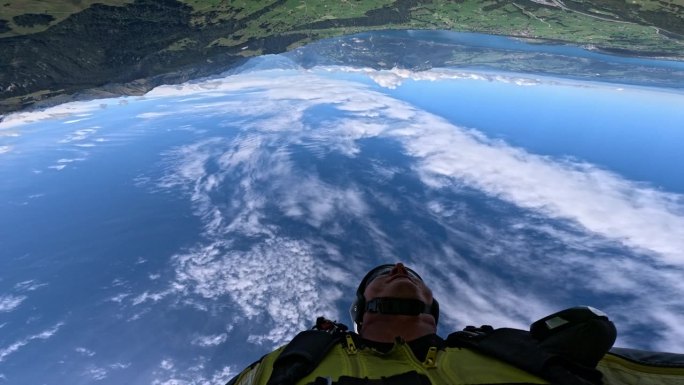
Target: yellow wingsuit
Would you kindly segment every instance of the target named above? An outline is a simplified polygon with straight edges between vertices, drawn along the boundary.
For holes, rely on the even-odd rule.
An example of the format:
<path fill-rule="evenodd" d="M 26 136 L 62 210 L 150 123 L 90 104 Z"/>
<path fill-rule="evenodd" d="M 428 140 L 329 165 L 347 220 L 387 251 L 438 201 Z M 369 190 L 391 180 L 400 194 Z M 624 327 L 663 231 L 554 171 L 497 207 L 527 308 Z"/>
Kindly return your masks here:
<path fill-rule="evenodd" d="M 357 349 L 352 338 L 348 337 L 327 352 L 322 360 L 313 371 L 299 380 L 296 384 L 328 384 L 339 383 L 342 376 L 360 379 L 370 379 L 395 378 L 390 383 L 419 385 L 424 383 L 417 380 L 422 374 L 432 384 L 548 384 L 549 382 L 499 360 L 476 352 L 467 348 L 430 348 L 424 360 L 417 359 L 408 345 L 398 340 L 388 352 L 382 352 L 366 347 Z M 598 363 L 598 368 L 603 374 L 603 384 L 608 385 L 684 385 L 684 355 L 649 352 L 619 348 L 614 352 L 610 352 Z M 256 363 L 247 368 L 231 381 L 231 385 L 266 385 L 271 375 L 273 364 L 284 348 L 282 347 L 265 356 Z"/>

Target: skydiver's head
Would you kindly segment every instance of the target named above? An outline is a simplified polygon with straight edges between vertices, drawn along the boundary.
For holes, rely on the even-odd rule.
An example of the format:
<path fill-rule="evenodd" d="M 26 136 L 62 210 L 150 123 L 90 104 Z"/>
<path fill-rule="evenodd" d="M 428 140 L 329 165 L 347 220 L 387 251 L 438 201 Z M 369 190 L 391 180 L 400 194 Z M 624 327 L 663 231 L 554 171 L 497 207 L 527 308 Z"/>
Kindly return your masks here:
<path fill-rule="evenodd" d="M 369 271 L 360 283 L 356 293 L 356 299 L 350 310 L 357 331 L 363 336 L 368 326 L 374 323 L 386 323 L 410 325 L 412 323 L 419 323 L 423 326 L 431 326 L 435 332 L 439 314 L 439 304 L 433 297 L 430 289 L 416 272 L 400 263 L 381 265 Z"/>

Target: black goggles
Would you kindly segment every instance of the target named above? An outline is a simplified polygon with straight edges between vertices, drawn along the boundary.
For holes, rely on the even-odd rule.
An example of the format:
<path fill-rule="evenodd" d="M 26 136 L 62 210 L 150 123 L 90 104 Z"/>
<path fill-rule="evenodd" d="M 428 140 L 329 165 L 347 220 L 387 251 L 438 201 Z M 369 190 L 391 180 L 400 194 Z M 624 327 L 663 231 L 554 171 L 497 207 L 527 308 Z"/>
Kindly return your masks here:
<path fill-rule="evenodd" d="M 365 286 L 366 286 L 375 279 L 382 276 L 390 275 L 391 271 L 397 266 L 395 265 L 382 265 L 377 267 L 368 273 L 365 282 Z M 422 281 L 422 279 L 419 274 L 414 271 L 410 268 L 404 267 L 409 277 Z"/>

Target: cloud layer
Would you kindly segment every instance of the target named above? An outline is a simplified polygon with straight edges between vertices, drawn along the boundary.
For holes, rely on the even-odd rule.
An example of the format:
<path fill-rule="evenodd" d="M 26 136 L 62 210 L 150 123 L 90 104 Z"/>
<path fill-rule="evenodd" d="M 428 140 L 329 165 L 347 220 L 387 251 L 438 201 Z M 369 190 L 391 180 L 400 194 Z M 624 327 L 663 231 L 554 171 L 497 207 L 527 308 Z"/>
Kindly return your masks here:
<path fill-rule="evenodd" d="M 26 296 L 4 295 L 0 295 L 0 312 L 9 312 L 13 310 L 19 306 L 27 297 Z"/>
<path fill-rule="evenodd" d="M 412 203 L 414 208 L 454 239 L 432 246 L 432 261 L 426 265 L 417 254 L 402 257 L 444 279 L 435 285 L 436 294 L 461 293 L 458 299 L 444 298 L 445 323 L 456 327 L 464 322 L 487 322 L 520 326 L 555 309 L 552 301 L 584 292 L 611 298 L 623 295 L 632 299 L 608 305 L 627 330 L 651 320 L 664 326 L 673 337 L 682 333 L 673 323 L 683 306 L 667 299 L 684 292 L 676 277 L 684 266 L 684 207 L 680 195 L 660 191 L 587 163 L 536 155 L 454 124 L 356 82 L 335 79 L 329 67 L 320 73 L 299 71 L 267 71 L 154 90 L 148 97 L 165 100 L 192 95 L 192 102 L 177 106 L 185 113 L 210 119 L 218 128 L 211 137 L 167 153 L 168 174 L 160 182 L 160 188 L 185 190 L 203 221 L 209 242 L 186 254 L 174 256 L 178 285 L 207 299 L 229 295 L 247 319 L 278 321 L 278 328 L 265 335 L 253 335 L 249 341 L 280 343 L 304 326 L 320 308 L 320 294 L 327 286 L 315 266 L 330 257 L 338 285 L 327 300 L 336 301 L 354 289 L 354 274 L 360 274 L 373 259 L 360 255 L 345 255 L 339 237 L 349 237 L 349 228 L 361 228 L 375 260 L 395 260 L 404 254 L 396 249 L 400 242 L 377 216 L 382 209 L 397 215 L 406 199 L 386 195 L 397 175 L 417 176 L 427 194 L 463 194 L 477 190 L 494 210 L 500 201 L 519 211 L 521 218 L 506 218 L 507 227 L 465 225 L 468 204 L 444 198 Z M 318 170 L 317 162 L 352 160 L 355 168 L 365 161 L 364 144 L 373 139 L 399 144 L 412 163 L 405 167 L 384 163 L 382 158 L 372 159 L 373 186 L 351 175 L 334 180 Z M 572 291 L 544 299 L 545 292 L 524 293 L 524 280 L 532 279 L 535 289 L 569 274 L 573 278 L 564 285 Z M 521 283 L 511 279 L 511 274 L 480 267 L 452 240 L 462 237 L 485 263 L 491 260 L 516 272 Z M 642 294 L 654 300 L 648 307 L 658 314 L 636 322 L 628 317 Z M 520 86 L 536 85 L 536 80 L 483 77 L 482 81 L 503 81 Z M 682 341 L 661 340 L 650 345 L 669 350 Z M 531 251 L 531 234 L 546 240 Z M 146 114 L 145 119 L 164 119 L 165 112 Z M 553 268 L 538 270 L 529 265 L 550 264 Z M 315 112 L 319 107 L 331 109 L 325 116 Z M 421 78 L 439 78 L 444 75 L 425 73 Z M 292 236 L 292 228 L 302 228 L 299 238 Z M 390 75 L 402 78 L 419 78 L 404 73 Z M 376 80 L 386 75 L 365 71 Z M 300 158 L 304 152 L 312 157 L 307 163 Z M 623 341 L 639 345 L 626 334 Z"/>
<path fill-rule="evenodd" d="M 58 332 L 63 325 L 63 323 L 58 323 L 53 327 L 45 330 L 39 333 L 28 336 L 16 341 L 13 343 L 3 348 L 0 348 L 0 362 L 3 362 L 9 356 L 30 343 L 37 340 L 46 340 L 50 338 Z"/>
<path fill-rule="evenodd" d="M 133 257 L 140 280 L 116 277 L 99 305 L 116 312 L 117 327 L 144 328 L 161 320 L 184 330 L 149 354 L 147 376 L 156 384 L 202 384 L 228 380 L 241 365 L 289 339 L 322 315 L 348 323 L 347 310 L 360 276 L 376 263 L 405 261 L 425 276 L 442 305 L 441 335 L 471 324 L 523 327 L 558 308 L 588 303 L 608 312 L 620 328 L 619 345 L 675 351 L 684 345 L 683 313 L 684 203 L 681 195 L 659 190 L 580 160 L 542 156 L 490 138 L 475 129 L 462 127 L 391 96 L 405 82 L 452 80 L 496 82 L 514 87 L 567 86 L 567 82 L 488 73 L 437 71 L 422 72 L 358 70 L 329 67 L 311 70 L 279 70 L 261 71 L 153 90 L 140 105 L 131 102 L 134 113 L 116 120 L 98 119 L 98 105 L 63 106 L 36 116 L 19 116 L 5 121 L 5 127 L 23 135 L 22 127 L 47 118 L 59 122 L 52 141 L 70 153 L 50 154 L 49 167 L 78 172 L 100 149 L 82 149 L 108 139 L 124 144 L 143 133 L 156 143 L 175 143 L 159 155 L 159 163 L 142 165 L 135 185 L 188 204 L 199 223 L 199 231 L 183 249 L 170 251 L 161 262 L 146 255 Z M 90 381 L 115 381 L 139 370 L 138 362 L 106 350 L 103 346 L 75 339 L 71 349 L 81 365 L 73 372 Z M 0 314 L 15 316 L 27 309 L 34 291 L 47 284 L 25 279 L 0 296 Z M 0 347 L 0 362 L 29 344 L 50 338 L 63 324 L 36 334 L 32 330 Z M 569 85 L 590 92 L 600 85 Z M 0 325 L 4 332 L 16 325 L 13 319 Z M 173 354 L 173 343 L 183 346 L 182 353 Z M 6 151 L 11 159 L 16 152 L 14 143 Z"/>

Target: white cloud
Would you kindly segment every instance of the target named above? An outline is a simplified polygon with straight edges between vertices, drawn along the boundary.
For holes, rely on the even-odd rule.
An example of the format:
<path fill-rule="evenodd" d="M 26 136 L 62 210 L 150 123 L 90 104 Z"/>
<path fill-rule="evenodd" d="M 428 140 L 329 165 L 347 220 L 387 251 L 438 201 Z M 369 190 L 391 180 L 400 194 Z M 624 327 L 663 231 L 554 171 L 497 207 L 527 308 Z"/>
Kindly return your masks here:
<path fill-rule="evenodd" d="M 0 154 L 8 153 L 12 150 L 12 146 L 4 145 L 2 146 L 0 146 Z"/>
<path fill-rule="evenodd" d="M 512 291 L 512 285 L 490 271 L 476 267 L 452 250 L 446 249 L 441 259 L 433 265 L 433 269 L 444 273 L 439 280 L 431 279 L 430 283 L 435 296 L 439 300 L 443 318 L 443 322 L 449 325 L 448 330 L 457 330 L 467 325 L 481 326 L 486 323 L 495 327 L 515 327 L 527 329 L 531 318 L 538 318 L 542 315 L 550 314 L 556 310 L 543 299 L 531 294 L 525 295 L 517 291 Z"/>
<path fill-rule="evenodd" d="M 19 137 L 20 135 L 20 133 L 19 132 L 14 130 L 7 129 L 5 130 L 0 130 L 0 137 Z"/>
<path fill-rule="evenodd" d="M 317 272 L 316 263 L 309 245 L 304 241 L 274 238 L 266 240 L 247 250 L 233 250 L 224 243 L 215 243 L 192 253 L 174 256 L 177 278 L 181 284 L 190 284 L 193 292 L 206 298 L 230 297 L 238 307 L 241 314 L 247 319 L 267 315 L 271 324 L 265 334 L 253 334 L 249 340 L 258 344 L 266 343 L 273 344 L 283 343 L 299 331 L 309 327 L 316 314 L 332 314 L 337 313 L 330 304 L 324 304 L 318 300 L 320 293 L 317 287 Z"/>
<path fill-rule="evenodd" d="M 103 380 L 107 378 L 108 371 L 104 368 L 98 367 L 92 367 L 87 369 L 83 374 L 91 378 L 92 380 L 99 381 Z"/>
<path fill-rule="evenodd" d="M 72 159 L 66 158 L 62 158 L 57 160 L 57 163 L 62 164 L 66 164 L 85 160 L 85 158 L 70 158 Z"/>
<path fill-rule="evenodd" d="M 269 221 L 268 210 L 277 207 L 282 214 L 332 235 L 341 217 L 362 221 L 383 255 L 393 256 L 392 240 L 383 235 L 382 226 L 367 218 L 373 211 L 363 186 L 326 183 L 312 170 L 303 170 L 291 157 L 292 146 L 302 146 L 321 158 L 330 152 L 353 158 L 358 155 L 360 139 L 379 137 L 399 142 L 407 154 L 415 158 L 414 169 L 427 188 L 444 189 L 472 188 L 546 219 L 555 218 L 573 229 L 566 232 L 523 221 L 519 224 L 567 245 L 573 255 L 550 252 L 543 260 L 566 274 L 583 270 L 587 277 L 574 277 L 571 284 L 596 293 L 634 295 L 634 288 L 648 289 L 648 298 L 663 316 L 653 321 L 679 334 L 670 320 L 682 306 L 667 302 L 668 295 L 680 299 L 684 289 L 657 264 L 666 264 L 679 274 L 684 264 L 684 201 L 680 195 L 662 192 L 585 163 L 536 155 L 461 127 L 358 84 L 321 77 L 303 71 L 289 71 L 273 83 L 267 74 L 254 73 L 209 82 L 155 90 L 155 97 L 192 94 L 216 96 L 248 89 L 239 102 L 215 102 L 189 106 L 184 113 L 210 114 L 223 127 L 240 130 L 233 139 L 212 138 L 168 152 L 168 171 L 158 187 L 185 189 L 205 227 L 207 242 L 184 254 L 173 257 L 178 280 L 183 288 L 175 292 L 212 299 L 229 295 L 247 319 L 266 316 L 271 320 L 284 320 L 284 326 L 265 334 L 252 334 L 251 343 L 281 343 L 303 328 L 317 309 L 311 296 L 322 273 L 310 269 L 316 259 L 311 239 L 294 240 L 280 235 L 281 229 Z M 438 273 L 445 279 L 434 286 L 443 296 L 445 320 L 454 326 L 464 323 L 493 323 L 502 326 L 525 326 L 530 317 L 541 316 L 555 310 L 542 293 L 510 291 L 524 284 L 505 280 L 495 272 L 474 269 L 466 278 L 442 272 L 472 270 L 472 264 L 452 250 L 438 250 L 444 261 Z M 494 237 L 507 229 L 480 228 L 486 235 L 475 248 L 483 260 L 490 258 L 530 278 L 552 279 L 554 272 L 534 271 L 530 265 L 529 246 L 512 236 L 501 240 Z M 401 79 L 464 78 L 532 85 L 538 80 L 482 74 L 406 73 L 395 71 L 388 73 L 371 73 L 397 85 Z M 425 212 L 439 219 L 439 224 L 460 236 L 477 238 L 451 227 L 463 212 L 463 207 L 442 200 L 425 201 Z M 332 107 L 342 112 L 311 128 L 305 120 L 308 109 L 318 106 Z M 617 243 L 629 249 L 632 260 L 607 252 L 592 260 L 592 248 Z M 394 211 L 401 211 L 395 200 L 375 190 L 372 197 Z M 229 241 L 237 235 L 261 239 L 252 246 L 239 248 Z M 374 164 L 380 178 L 390 179 L 403 170 Z M 612 306 L 616 314 L 628 314 L 635 309 L 633 304 Z M 447 296 L 455 292 L 462 293 L 465 304 Z M 293 267 L 279 276 L 277 266 Z M 331 299 L 342 298 L 342 291 L 334 291 Z M 289 275 L 300 269 L 306 272 L 301 277 Z M 308 280 L 311 288 L 297 285 Z"/>
<path fill-rule="evenodd" d="M 199 336 L 193 339 L 192 343 L 199 346 L 204 347 L 211 347 L 216 346 L 222 344 L 227 340 L 228 336 L 225 332 L 220 334 L 214 335 Z"/>
<path fill-rule="evenodd" d="M 288 191 L 278 199 L 278 204 L 283 212 L 288 216 L 302 219 L 315 227 L 320 227 L 342 213 L 358 217 L 363 217 L 367 214 L 368 210 L 361 192 L 355 188 L 342 189 L 325 184 L 316 178 L 304 177 L 297 180 L 287 178 L 277 183 L 283 183 L 282 191 Z"/>
<path fill-rule="evenodd" d="M 35 280 L 26 280 L 28 281 L 24 281 L 17 283 L 14 287 L 15 289 L 21 291 L 33 291 L 45 286 L 47 286 L 47 284 L 38 282 Z M 35 194 L 28 197 L 32 199 L 37 198 L 43 196 L 42 194 Z"/>
<path fill-rule="evenodd" d="M 284 342 L 298 331 L 308 327 L 316 315 L 325 314 L 333 317 L 336 312 L 331 304 L 343 294 L 335 290 L 326 290 L 326 305 L 317 300 L 315 258 L 309 241 L 277 237 L 273 231 L 276 227 L 263 221 L 268 217 L 264 211 L 266 204 L 275 204 L 283 215 L 306 222 L 312 226 L 330 231 L 332 226 L 325 226 L 343 217 L 365 218 L 368 211 L 362 192 L 354 186 L 339 187 L 328 184 L 313 175 L 301 176 L 291 160 L 289 151 L 271 150 L 282 138 L 262 136 L 255 134 L 240 136 L 234 140 L 212 138 L 168 152 L 168 174 L 161 181 L 160 188 L 180 187 L 188 193 L 197 213 L 203 220 L 207 238 L 214 240 L 186 254 L 175 256 L 177 280 L 182 286 L 192 288 L 185 295 L 193 292 L 205 298 L 231 297 L 247 319 L 266 315 L 274 325 L 266 334 L 253 334 L 248 341 L 259 344 L 278 344 Z M 247 250 L 234 249 L 224 239 L 230 239 L 238 234 L 251 237 L 260 236 L 263 240 Z M 216 201 L 215 197 L 234 174 L 246 176 L 236 183 L 234 196 Z M 295 127 L 286 119 L 275 121 L 269 119 L 269 130 L 277 130 L 285 125 L 288 131 L 296 133 L 301 124 Z M 217 171 L 209 171 L 213 164 L 221 165 Z M 357 137 L 366 135 L 364 130 L 358 130 Z M 278 266 L 289 266 L 285 271 Z"/>
<path fill-rule="evenodd" d="M 65 138 L 60 140 L 59 143 L 66 143 L 79 142 L 89 138 L 98 131 L 101 127 L 97 126 L 93 126 L 95 127 L 80 129 L 75 131 L 66 136 Z"/>
<path fill-rule="evenodd" d="M 86 158 L 80 157 L 78 158 L 64 158 L 58 159 L 55 165 L 48 166 L 48 168 L 58 170 L 58 171 L 62 170 L 68 166 L 69 164 L 86 160 Z"/>
<path fill-rule="evenodd" d="M 96 353 L 93 351 L 84 347 L 78 347 L 74 350 L 78 353 L 85 356 L 90 357 L 94 356 Z"/>
<path fill-rule="evenodd" d="M 4 295 L 0 295 L 0 312 L 8 312 L 12 311 L 20 305 L 28 297 L 24 296 Z"/>
<path fill-rule="evenodd" d="M 86 376 L 95 381 L 100 381 L 106 379 L 112 371 L 121 370 L 128 368 L 132 364 L 128 363 L 115 362 L 117 363 L 110 364 L 103 366 L 91 366 L 86 369 L 83 373 L 84 376 Z"/>
<path fill-rule="evenodd" d="M 362 73 L 366 75 L 382 87 L 394 89 L 402 85 L 405 80 L 420 81 L 463 80 L 474 80 L 530 86 L 542 84 L 571 84 L 573 83 L 547 78 L 542 80 L 531 75 L 515 74 L 505 74 L 481 71 L 472 71 L 443 68 L 415 72 L 407 69 L 395 68 L 388 70 L 376 70 L 369 68 L 364 69 L 339 67 L 329 67 L 320 69 L 331 71 L 344 71 Z"/>
<path fill-rule="evenodd" d="M 31 123 L 49 120 L 65 119 L 70 117 L 79 116 L 95 110 L 99 108 L 98 104 L 103 101 L 74 102 L 63 104 L 38 111 L 12 113 L 4 116 L 0 123 L 0 131 L 7 129 L 18 127 Z"/>
<path fill-rule="evenodd" d="M 195 373 L 199 370 L 190 370 L 181 373 L 176 370 L 167 369 L 172 371 L 171 378 L 167 376 L 163 379 L 155 379 L 152 383 L 152 385 L 206 385 L 225 384 L 238 373 L 231 366 L 227 366 L 217 370 L 208 376 L 199 373 Z"/>
<path fill-rule="evenodd" d="M 72 119 L 74 120 L 69 120 L 64 122 L 64 124 L 72 124 L 80 122 L 84 120 L 87 120 L 85 119 Z"/>
<path fill-rule="evenodd" d="M 454 178 L 489 194 L 511 202 L 521 207 L 537 210 L 549 216 L 574 220 L 590 231 L 621 242 L 633 248 L 650 250 L 662 262 L 676 266 L 684 267 L 684 229 L 682 197 L 676 194 L 661 192 L 647 186 L 626 180 L 615 174 L 588 164 L 553 159 L 528 153 L 500 142 L 490 141 L 482 136 L 462 130 L 435 116 L 424 114 L 409 126 L 399 128 L 393 132 L 402 138 L 409 153 L 419 159 L 420 172 Z"/>
<path fill-rule="evenodd" d="M 552 216 L 574 220 L 589 230 L 622 242 L 631 247 L 652 250 L 668 264 L 684 265 L 684 239 L 675 229 L 684 229 L 682 196 L 665 193 L 624 179 L 617 175 L 588 164 L 556 159 L 535 155 L 501 142 L 493 141 L 474 131 L 457 127 L 434 115 L 417 110 L 402 102 L 359 86 L 305 74 L 280 79 L 276 84 L 263 85 L 264 79 L 244 78 L 230 80 L 230 87 L 222 84 L 216 87 L 231 89 L 265 87 L 265 92 L 251 94 L 262 105 L 273 111 L 281 111 L 296 104 L 299 111 L 318 104 L 330 104 L 341 110 L 366 113 L 353 120 L 340 119 L 327 138 L 335 140 L 356 140 L 362 137 L 375 136 L 393 137 L 402 141 L 409 154 L 420 158 L 420 168 L 427 182 L 431 175 L 447 176 L 523 207 L 540 211 Z M 272 131 L 291 131 L 292 125 L 275 124 L 270 118 L 262 123 Z M 498 81 L 508 81 L 505 76 L 488 75 Z M 358 131 L 358 126 L 370 125 L 374 129 Z"/>
<path fill-rule="evenodd" d="M 109 298 L 108 300 L 112 302 L 121 303 L 123 300 L 131 295 L 130 293 L 121 293 L 119 294 L 118 294 Z"/>
<path fill-rule="evenodd" d="M 137 118 L 144 119 L 152 119 L 165 116 L 174 115 L 174 112 L 149 112 L 147 113 L 142 113 L 137 115 Z"/>
<path fill-rule="evenodd" d="M 655 342 L 655 349 L 662 351 L 669 352 L 682 353 L 682 346 L 681 341 L 684 341 L 684 328 L 681 327 L 681 305 L 679 312 L 673 312 L 671 308 L 665 307 L 648 309 L 650 313 L 650 317 L 659 324 L 667 325 L 663 330 L 667 333 Z"/>
<path fill-rule="evenodd" d="M 46 340 L 53 336 L 63 325 L 63 323 L 57 323 L 53 328 L 47 329 L 40 333 L 29 336 L 17 341 L 10 345 L 4 348 L 0 348 L 0 362 L 2 362 L 10 355 L 14 353 L 20 349 L 24 346 L 36 340 Z"/>
<path fill-rule="evenodd" d="M 450 177 L 520 206 L 540 211 L 551 216 L 575 220 L 588 230 L 619 241 L 633 248 L 650 250 L 665 263 L 684 266 L 684 238 L 678 235 L 684 233 L 684 208 L 682 196 L 663 192 L 625 179 L 615 174 L 588 164 L 548 158 L 528 153 L 500 142 L 490 140 L 476 132 L 459 128 L 436 116 L 416 110 L 402 102 L 341 82 L 335 86 L 328 85 L 329 80 L 313 83 L 334 91 L 318 94 L 317 102 L 334 104 L 339 110 L 374 112 L 379 114 L 379 118 L 356 119 L 348 123 L 343 119 L 337 127 L 340 137 L 352 140 L 368 136 L 386 136 L 401 139 L 410 155 L 420 158 L 420 168 L 427 180 L 430 174 Z M 296 87 L 286 80 L 282 87 L 271 86 L 267 94 L 271 99 L 294 98 L 305 105 L 312 100 L 308 87 Z M 521 83 L 519 79 L 489 74 L 493 80 Z M 426 77 L 446 75 L 429 71 L 410 75 Z M 357 129 L 365 125 L 373 125 L 372 131 Z"/>
<path fill-rule="evenodd" d="M 172 370 L 174 367 L 173 361 L 168 359 L 163 359 L 160 364 L 160 368 L 164 369 L 165 370 Z"/>
<path fill-rule="evenodd" d="M 166 297 L 176 292 L 178 288 L 176 287 L 171 287 L 171 288 L 158 292 L 152 292 L 146 291 L 132 299 L 132 305 L 139 305 L 145 303 L 149 301 L 155 302 L 155 303 L 160 301 Z M 121 298 L 118 296 L 110 299 L 111 300 L 115 301 L 115 298 Z"/>
<path fill-rule="evenodd" d="M 176 362 L 171 359 L 163 359 L 159 365 L 160 371 L 154 372 L 158 378 L 154 379 L 152 385 L 207 385 L 224 384 L 237 374 L 234 368 L 230 366 L 226 366 L 207 374 L 205 367 L 206 359 L 201 357 L 196 359 L 187 366 L 183 368 L 179 368 Z"/>

